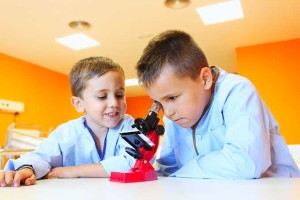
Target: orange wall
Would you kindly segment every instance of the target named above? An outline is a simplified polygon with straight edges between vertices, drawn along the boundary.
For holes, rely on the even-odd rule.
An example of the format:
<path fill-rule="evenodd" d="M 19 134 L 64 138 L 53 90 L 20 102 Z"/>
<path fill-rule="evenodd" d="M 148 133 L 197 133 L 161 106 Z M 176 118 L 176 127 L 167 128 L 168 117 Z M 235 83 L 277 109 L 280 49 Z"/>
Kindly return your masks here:
<path fill-rule="evenodd" d="M 64 75 L 47 69 L 9 56 L 0 53 L 0 99 L 22 102 L 25 104 L 25 111 L 19 114 L 16 118 L 16 122 L 21 123 L 40 124 L 45 132 L 44 136 L 46 136 L 50 128 L 54 128 L 63 122 L 79 116 L 79 115 L 72 106 L 70 102 L 71 93 L 67 75 Z M 14 115 L 10 113 L 0 112 L 0 146 L 4 146 L 4 141 L 8 125 L 14 121 Z"/>
<path fill-rule="evenodd" d="M 300 131 L 299 127 L 300 123 L 300 79 L 300 38 L 292 40 L 277 42 L 252 46 L 237 48 L 236 51 L 237 58 L 238 74 L 248 77 L 256 86 L 266 104 L 274 115 L 280 126 L 281 133 L 283 134 L 288 144 L 293 144 L 300 143 Z"/>

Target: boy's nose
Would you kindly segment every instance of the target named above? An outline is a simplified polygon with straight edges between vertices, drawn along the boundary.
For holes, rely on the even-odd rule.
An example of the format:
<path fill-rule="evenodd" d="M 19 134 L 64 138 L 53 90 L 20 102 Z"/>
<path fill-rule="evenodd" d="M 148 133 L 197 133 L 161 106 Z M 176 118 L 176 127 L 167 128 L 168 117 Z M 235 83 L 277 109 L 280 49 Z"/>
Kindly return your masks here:
<path fill-rule="evenodd" d="M 168 118 L 171 118 L 174 114 L 174 110 L 172 108 L 168 107 L 165 108 L 164 106 L 163 111 L 164 115 Z"/>
<path fill-rule="evenodd" d="M 109 101 L 109 106 L 112 107 L 116 107 L 118 104 L 118 99 L 116 98 L 111 98 Z"/>

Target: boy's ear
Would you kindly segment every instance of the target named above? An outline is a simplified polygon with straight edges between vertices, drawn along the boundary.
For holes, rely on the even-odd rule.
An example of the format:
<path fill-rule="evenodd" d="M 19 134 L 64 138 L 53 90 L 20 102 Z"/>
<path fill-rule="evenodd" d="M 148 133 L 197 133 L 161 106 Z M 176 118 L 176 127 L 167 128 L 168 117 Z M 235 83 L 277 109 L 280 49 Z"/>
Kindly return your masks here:
<path fill-rule="evenodd" d="M 210 89 L 213 83 L 213 79 L 211 71 L 211 69 L 207 67 L 203 67 L 200 73 L 201 84 L 202 82 L 204 89 Z"/>
<path fill-rule="evenodd" d="M 71 98 L 71 102 L 74 107 L 76 110 L 76 111 L 80 113 L 80 112 L 84 112 L 84 109 L 82 105 L 82 100 L 78 97 L 72 96 Z"/>

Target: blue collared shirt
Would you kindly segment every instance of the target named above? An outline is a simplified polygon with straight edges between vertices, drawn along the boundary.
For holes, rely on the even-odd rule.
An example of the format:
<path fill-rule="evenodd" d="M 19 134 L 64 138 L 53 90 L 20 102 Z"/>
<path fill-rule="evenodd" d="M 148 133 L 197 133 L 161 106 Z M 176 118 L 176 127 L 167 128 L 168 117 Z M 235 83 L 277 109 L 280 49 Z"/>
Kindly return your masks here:
<path fill-rule="evenodd" d="M 160 157 L 157 161 L 159 175 L 180 177 L 199 178 L 213 178 L 220 179 L 224 178 L 239 179 L 245 179 L 258 178 L 265 176 L 299 177 L 300 173 L 289 151 L 284 139 L 279 131 L 278 125 L 274 118 L 262 100 L 257 91 L 250 81 L 240 76 L 233 74 L 229 74 L 220 68 L 220 74 L 215 87 L 214 98 L 209 108 L 197 126 L 195 131 L 196 145 L 199 154 L 197 156 L 193 143 L 192 128 L 183 128 L 164 117 L 164 122 L 166 127 L 166 131 L 160 153 Z"/>
<path fill-rule="evenodd" d="M 134 122 L 133 118 L 129 115 L 125 115 L 116 127 L 109 129 L 106 138 L 107 142 L 105 151 L 102 149 L 105 154 L 102 160 L 98 152 L 93 138 L 86 127 L 84 125 L 84 117 L 72 120 L 57 127 L 57 129 L 53 131 L 45 141 L 43 141 L 35 151 L 25 154 L 16 160 L 10 159 L 3 170 L 15 170 L 23 165 L 32 165 L 38 179 L 44 176 L 54 167 L 71 166 L 76 166 L 86 164 L 101 163 L 108 174 L 109 174 L 113 171 L 127 171 L 134 165 L 135 161 L 132 157 L 125 152 L 125 147 L 129 146 L 120 136 L 119 132 L 132 130 L 131 126 Z"/>

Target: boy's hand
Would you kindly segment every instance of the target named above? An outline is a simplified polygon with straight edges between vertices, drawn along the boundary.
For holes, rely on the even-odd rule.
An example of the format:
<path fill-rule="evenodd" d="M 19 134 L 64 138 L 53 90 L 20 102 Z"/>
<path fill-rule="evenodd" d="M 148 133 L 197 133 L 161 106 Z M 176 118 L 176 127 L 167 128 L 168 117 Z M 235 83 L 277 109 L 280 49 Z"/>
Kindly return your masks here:
<path fill-rule="evenodd" d="M 27 186 L 35 184 L 36 180 L 36 177 L 31 169 L 30 169 L 25 168 L 18 171 L 0 171 L 0 186 L 3 187 L 9 186 L 18 187 L 21 185 L 19 184 L 23 184 Z"/>
<path fill-rule="evenodd" d="M 47 174 L 46 178 L 78 178 L 78 176 L 76 174 L 76 166 L 68 166 L 66 167 L 58 167 L 54 168 Z"/>

